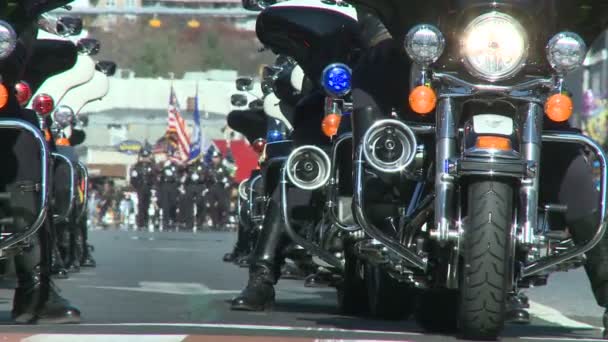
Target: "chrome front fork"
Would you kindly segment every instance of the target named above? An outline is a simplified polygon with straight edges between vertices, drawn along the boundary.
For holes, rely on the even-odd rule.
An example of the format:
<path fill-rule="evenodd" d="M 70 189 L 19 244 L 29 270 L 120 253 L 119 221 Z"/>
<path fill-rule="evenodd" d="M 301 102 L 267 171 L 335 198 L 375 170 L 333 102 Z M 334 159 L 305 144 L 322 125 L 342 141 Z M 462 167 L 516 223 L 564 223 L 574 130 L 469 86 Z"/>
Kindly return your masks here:
<path fill-rule="evenodd" d="M 434 238 L 441 243 L 445 243 L 451 240 L 456 240 L 459 236 L 459 231 L 456 229 L 452 229 L 455 216 L 455 203 L 454 199 L 455 191 L 455 177 L 449 173 L 449 169 L 450 161 L 456 157 L 458 128 L 455 110 L 454 100 L 450 98 L 444 98 L 439 101 L 436 113 L 436 152 L 435 165 L 436 169 L 435 184 L 435 191 L 436 195 L 435 204 L 435 227 L 430 232 L 430 236 Z"/>
<path fill-rule="evenodd" d="M 522 179 L 519 193 L 518 222 L 521 232 L 517 238 L 525 246 L 532 246 L 537 243 L 536 231 L 538 223 L 539 181 L 539 170 L 541 154 L 543 114 L 543 109 L 539 104 L 533 103 L 527 103 L 524 108 L 524 121 L 522 133 L 522 139 L 521 150 L 523 159 L 528 163 L 528 169 L 534 171 L 529 173 L 529 177 Z"/>

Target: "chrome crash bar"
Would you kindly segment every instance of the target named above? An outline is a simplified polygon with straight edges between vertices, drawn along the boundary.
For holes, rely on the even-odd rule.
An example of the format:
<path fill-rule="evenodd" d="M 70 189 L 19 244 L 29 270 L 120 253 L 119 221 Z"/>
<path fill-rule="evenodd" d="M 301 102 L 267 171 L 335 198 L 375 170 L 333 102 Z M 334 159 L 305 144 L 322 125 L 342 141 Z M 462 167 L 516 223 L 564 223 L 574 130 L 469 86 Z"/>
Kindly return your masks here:
<path fill-rule="evenodd" d="M 86 213 L 88 204 L 88 195 L 89 177 L 88 170 L 86 166 L 82 161 L 78 161 L 76 165 L 82 172 L 82 176 L 84 181 L 83 198 L 83 202 L 81 210 L 77 217 L 77 221 L 79 221 L 83 218 Z"/>
<path fill-rule="evenodd" d="M 362 146 L 358 146 L 357 150 L 355 163 L 354 206 L 356 222 L 360 225 L 364 232 L 372 238 L 378 241 L 390 250 L 398 255 L 414 266 L 425 271 L 427 267 L 428 260 L 418 255 L 410 249 L 404 246 L 397 241 L 388 236 L 370 222 L 366 217 L 364 203 L 364 174 L 363 170 L 364 158 Z"/>
<path fill-rule="evenodd" d="M 575 143 L 584 145 L 592 149 L 599 160 L 601 171 L 600 223 L 596 232 L 592 239 L 583 245 L 573 247 L 562 253 L 555 255 L 544 257 L 529 264 L 522 268 L 520 275 L 522 278 L 532 276 L 579 255 L 585 253 L 597 245 L 597 244 L 604 236 L 608 222 L 607 217 L 608 189 L 608 181 L 607 158 L 600 145 L 585 135 L 557 132 L 544 132 L 542 136 L 543 142 Z"/>
<path fill-rule="evenodd" d="M 53 214 L 53 222 L 56 223 L 67 222 L 72 211 L 74 206 L 75 198 L 75 185 L 76 171 L 73 163 L 70 159 L 63 155 L 58 153 L 51 153 L 52 157 L 56 159 L 61 159 L 66 162 L 69 168 L 70 172 L 69 198 L 68 207 L 63 215 L 57 214 Z"/>
<path fill-rule="evenodd" d="M 40 210 L 36 219 L 32 225 L 24 229 L 22 234 L 14 234 L 4 239 L 0 240 L 0 250 L 8 248 L 30 237 L 38 231 L 45 221 L 48 208 L 48 199 L 49 195 L 48 191 L 49 167 L 50 155 L 45 138 L 39 128 L 25 121 L 13 119 L 0 119 L 0 129 L 17 129 L 27 132 L 33 136 L 38 144 L 40 149 L 41 167 Z"/>
<path fill-rule="evenodd" d="M 345 133 L 338 138 L 334 143 L 332 147 L 331 156 L 330 176 L 328 184 L 328 190 L 326 193 L 326 203 L 328 208 L 329 220 L 338 228 L 345 231 L 352 232 L 360 230 L 359 225 L 349 225 L 342 222 L 341 221 L 335 211 L 337 206 L 339 181 L 337 177 L 337 173 L 338 165 L 337 166 L 338 149 L 345 141 L 352 140 L 353 136 L 352 133 Z"/>
<path fill-rule="evenodd" d="M 288 181 L 287 180 L 287 170 L 282 166 L 281 171 L 280 181 L 281 201 L 280 205 L 281 209 L 281 216 L 284 223 L 286 231 L 290 238 L 297 244 L 316 255 L 325 262 L 340 270 L 343 270 L 344 266 L 343 262 L 334 255 L 299 235 L 293 228 L 291 224 L 288 211 L 287 188 Z"/>

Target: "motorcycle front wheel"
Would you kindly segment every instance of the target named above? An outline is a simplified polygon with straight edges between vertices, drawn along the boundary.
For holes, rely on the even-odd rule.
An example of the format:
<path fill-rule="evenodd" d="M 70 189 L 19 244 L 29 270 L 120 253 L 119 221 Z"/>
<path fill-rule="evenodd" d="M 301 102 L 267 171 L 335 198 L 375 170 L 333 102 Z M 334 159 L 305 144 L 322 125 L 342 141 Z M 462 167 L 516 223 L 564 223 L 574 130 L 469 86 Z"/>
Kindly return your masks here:
<path fill-rule="evenodd" d="M 489 340 L 496 339 L 503 329 L 505 320 L 505 305 L 510 282 L 508 278 L 512 261 L 510 260 L 513 195 L 513 185 L 505 181 L 481 179 L 470 181 L 468 188 L 468 204 L 467 208 L 468 216 L 462 243 L 463 268 L 460 296 L 460 313 L 458 323 L 459 329 L 464 338 Z"/>

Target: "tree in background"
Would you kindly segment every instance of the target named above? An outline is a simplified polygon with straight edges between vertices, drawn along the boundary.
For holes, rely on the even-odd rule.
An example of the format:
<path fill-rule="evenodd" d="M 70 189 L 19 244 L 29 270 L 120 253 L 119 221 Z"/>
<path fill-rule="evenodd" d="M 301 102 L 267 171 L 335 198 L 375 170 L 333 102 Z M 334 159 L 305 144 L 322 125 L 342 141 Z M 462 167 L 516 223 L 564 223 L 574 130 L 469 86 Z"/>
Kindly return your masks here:
<path fill-rule="evenodd" d="M 149 17 L 140 16 L 135 19 L 117 17 L 105 23 L 106 15 L 96 18 L 88 18 L 91 35 L 101 41 L 102 48 L 98 58 L 116 61 L 120 68 L 133 70 L 138 77 L 166 77 L 170 72 L 174 73 L 176 78 L 180 78 L 184 72 L 214 69 L 233 69 L 247 75 L 257 74 L 259 65 L 271 62 L 273 58 L 269 52 L 258 53 L 260 45 L 254 32 L 237 30 L 232 20 L 211 18 L 198 19 L 202 24 L 197 28 L 191 28 L 185 25 L 190 18 L 182 17 L 161 17 L 162 25 L 159 29 L 148 26 Z"/>

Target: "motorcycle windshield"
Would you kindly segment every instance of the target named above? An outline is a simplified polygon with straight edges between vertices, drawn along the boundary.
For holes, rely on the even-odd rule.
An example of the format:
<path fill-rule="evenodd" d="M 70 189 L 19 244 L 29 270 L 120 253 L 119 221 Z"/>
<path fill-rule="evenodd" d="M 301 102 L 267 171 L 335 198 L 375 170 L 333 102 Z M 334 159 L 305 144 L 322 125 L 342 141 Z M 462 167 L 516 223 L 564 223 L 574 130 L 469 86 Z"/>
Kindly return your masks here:
<path fill-rule="evenodd" d="M 524 27 L 536 31 L 529 33 L 541 39 L 546 39 L 556 33 L 565 30 L 576 32 L 581 35 L 589 46 L 608 25 L 608 0 L 502 0 L 498 1 L 480 0 L 437 0 L 417 1 L 395 0 L 346 0 L 362 10 L 368 10 L 377 14 L 394 38 L 402 39 L 411 27 L 420 23 L 428 23 L 437 25 L 445 33 L 473 19 L 476 15 L 493 10 L 504 11 L 525 22 Z"/>

